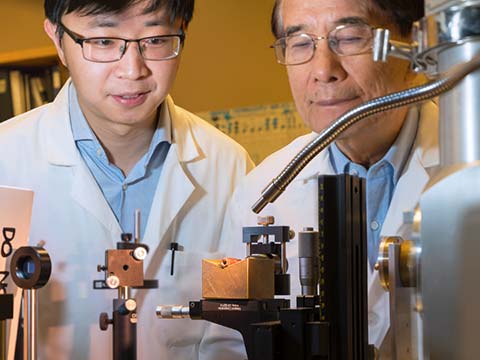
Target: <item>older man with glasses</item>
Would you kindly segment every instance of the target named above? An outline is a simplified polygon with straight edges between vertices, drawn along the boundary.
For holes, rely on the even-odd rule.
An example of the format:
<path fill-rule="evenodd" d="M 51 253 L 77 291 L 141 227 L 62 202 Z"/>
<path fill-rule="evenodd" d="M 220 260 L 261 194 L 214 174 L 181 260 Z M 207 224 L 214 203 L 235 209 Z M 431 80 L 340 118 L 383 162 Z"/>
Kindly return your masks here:
<path fill-rule="evenodd" d="M 256 224 L 256 215 L 250 210 L 264 188 L 288 163 L 299 151 L 334 121 L 347 111 L 371 99 L 411 87 L 419 80 L 407 61 L 390 58 L 387 63 L 375 63 L 372 57 L 373 30 L 378 27 L 389 28 L 395 40 L 410 41 L 412 23 L 423 16 L 423 0 L 276 0 L 272 16 L 272 30 L 276 38 L 273 47 L 278 62 L 286 66 L 292 94 L 300 116 L 313 133 L 298 138 L 284 148 L 269 157 L 250 173 L 235 192 L 228 210 L 223 235 L 233 245 L 229 255 L 241 257 L 245 253 L 241 237 L 241 227 Z M 381 350 L 382 358 L 388 358 L 389 350 L 384 340 L 389 328 L 389 313 L 388 294 L 382 290 L 374 266 L 381 236 L 400 234 L 404 211 L 414 208 L 434 166 L 438 163 L 437 142 L 437 110 L 432 101 L 417 107 L 402 108 L 374 115 L 353 125 L 307 165 L 274 203 L 266 206 L 260 215 L 273 215 L 277 225 L 288 225 L 298 232 L 307 227 L 318 227 L 318 175 L 347 173 L 366 178 L 367 235 L 368 239 L 368 308 L 369 342 Z M 291 240 L 287 248 L 292 284 L 292 296 L 301 294 L 298 277 L 297 243 Z"/>
<path fill-rule="evenodd" d="M 183 303 L 201 296 L 201 259 L 219 257 L 219 237 L 227 201 L 237 183 L 253 165 L 244 149 L 198 117 L 175 105 L 169 95 L 179 64 L 187 27 L 192 17 L 194 0 L 121 0 L 111 1 L 89 0 L 45 0 L 45 27 L 71 77 L 53 102 L 0 125 L 0 147 L 9 151 L 0 158 L 0 185 L 32 188 L 35 192 L 30 239 L 34 244 L 43 239 L 53 261 L 52 276 L 47 287 L 40 292 L 39 353 L 41 359 L 112 359 L 112 331 L 100 331 L 98 320 L 101 312 L 112 314 L 112 300 L 116 292 L 92 289 L 93 281 L 103 277 L 97 273 L 97 265 L 103 263 L 106 249 L 115 249 L 123 233 L 134 233 L 134 210 L 141 209 L 140 242 L 149 246 L 150 252 L 144 263 L 145 279 L 158 279 L 158 288 L 133 292 L 137 302 L 136 317 L 131 316 L 131 322 L 137 322 L 139 359 L 229 359 L 229 351 L 222 333 L 204 322 L 167 322 L 156 319 L 155 306 L 161 303 Z"/>

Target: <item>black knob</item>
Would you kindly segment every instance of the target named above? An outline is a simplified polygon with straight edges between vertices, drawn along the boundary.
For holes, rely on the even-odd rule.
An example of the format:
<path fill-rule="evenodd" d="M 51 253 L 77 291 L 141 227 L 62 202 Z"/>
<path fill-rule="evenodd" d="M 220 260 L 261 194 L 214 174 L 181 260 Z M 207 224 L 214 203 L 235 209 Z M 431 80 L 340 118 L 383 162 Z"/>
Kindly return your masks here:
<path fill-rule="evenodd" d="M 108 314 L 104 312 L 102 312 L 99 317 L 99 326 L 102 331 L 106 331 L 108 328 L 109 324 L 111 324 L 114 322 L 108 318 Z"/>
<path fill-rule="evenodd" d="M 130 233 L 122 233 L 121 236 L 121 241 L 126 242 L 131 242 L 132 240 L 132 234 Z"/>

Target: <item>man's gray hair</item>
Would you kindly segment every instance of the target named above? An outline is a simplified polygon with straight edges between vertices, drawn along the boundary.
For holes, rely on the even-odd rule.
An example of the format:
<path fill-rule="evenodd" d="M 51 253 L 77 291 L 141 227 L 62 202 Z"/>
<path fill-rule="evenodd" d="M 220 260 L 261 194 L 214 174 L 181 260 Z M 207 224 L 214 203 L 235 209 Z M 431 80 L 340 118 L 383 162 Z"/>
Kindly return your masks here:
<path fill-rule="evenodd" d="M 397 26 L 402 36 L 408 36 L 411 32 L 413 22 L 417 21 L 424 16 L 424 0 L 366 0 L 369 4 L 372 7 L 388 18 Z M 282 0 L 276 0 L 272 11 L 271 24 L 271 29 L 273 34 L 277 39 L 285 35 L 283 28 L 281 9 Z"/>

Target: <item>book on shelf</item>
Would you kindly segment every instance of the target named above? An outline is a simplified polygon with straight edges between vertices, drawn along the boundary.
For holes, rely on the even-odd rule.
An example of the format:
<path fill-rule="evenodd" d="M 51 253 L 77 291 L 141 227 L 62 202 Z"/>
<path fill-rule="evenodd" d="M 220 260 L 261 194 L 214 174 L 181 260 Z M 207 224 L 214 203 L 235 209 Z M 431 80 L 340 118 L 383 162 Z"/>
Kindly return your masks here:
<path fill-rule="evenodd" d="M 5 69 L 0 69 L 0 122 L 12 117 L 13 115 L 13 106 L 11 94 L 10 85 L 9 70 Z"/>
<path fill-rule="evenodd" d="M 26 98 L 24 82 L 23 75 L 20 70 L 10 70 L 10 84 L 14 116 L 18 115 L 26 111 L 27 111 L 26 102 Z"/>

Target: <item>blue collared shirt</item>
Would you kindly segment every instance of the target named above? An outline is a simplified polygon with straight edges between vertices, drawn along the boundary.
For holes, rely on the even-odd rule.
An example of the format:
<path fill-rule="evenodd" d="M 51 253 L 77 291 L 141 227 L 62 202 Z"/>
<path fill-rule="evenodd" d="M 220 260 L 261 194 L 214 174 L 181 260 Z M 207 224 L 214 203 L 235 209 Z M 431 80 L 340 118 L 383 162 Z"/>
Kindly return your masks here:
<path fill-rule="evenodd" d="M 393 144 L 381 160 L 372 165 L 368 170 L 364 167 L 349 160 L 339 149 L 334 142 L 329 148 L 329 154 L 331 163 L 335 173 L 346 173 L 359 176 L 366 179 L 367 235 L 368 241 L 367 246 L 369 262 L 372 268 L 377 259 L 380 239 L 380 233 L 398 181 L 409 155 L 416 135 L 418 124 L 418 109 L 414 107 L 409 110 L 407 117 L 397 138 Z"/>
<path fill-rule="evenodd" d="M 109 161 L 103 148 L 87 122 L 79 105 L 75 87 L 71 84 L 69 90 L 69 111 L 73 137 L 77 147 L 85 163 L 94 177 L 111 209 L 116 217 L 123 233 L 134 233 L 134 211 L 139 208 L 141 212 L 141 238 L 143 238 L 154 196 L 166 156 L 170 147 L 171 140 L 170 129 L 170 120 L 167 109 L 163 109 L 167 106 L 162 104 L 157 123 L 157 127 L 153 135 L 149 149 L 135 165 L 126 177 L 120 169 Z"/>

